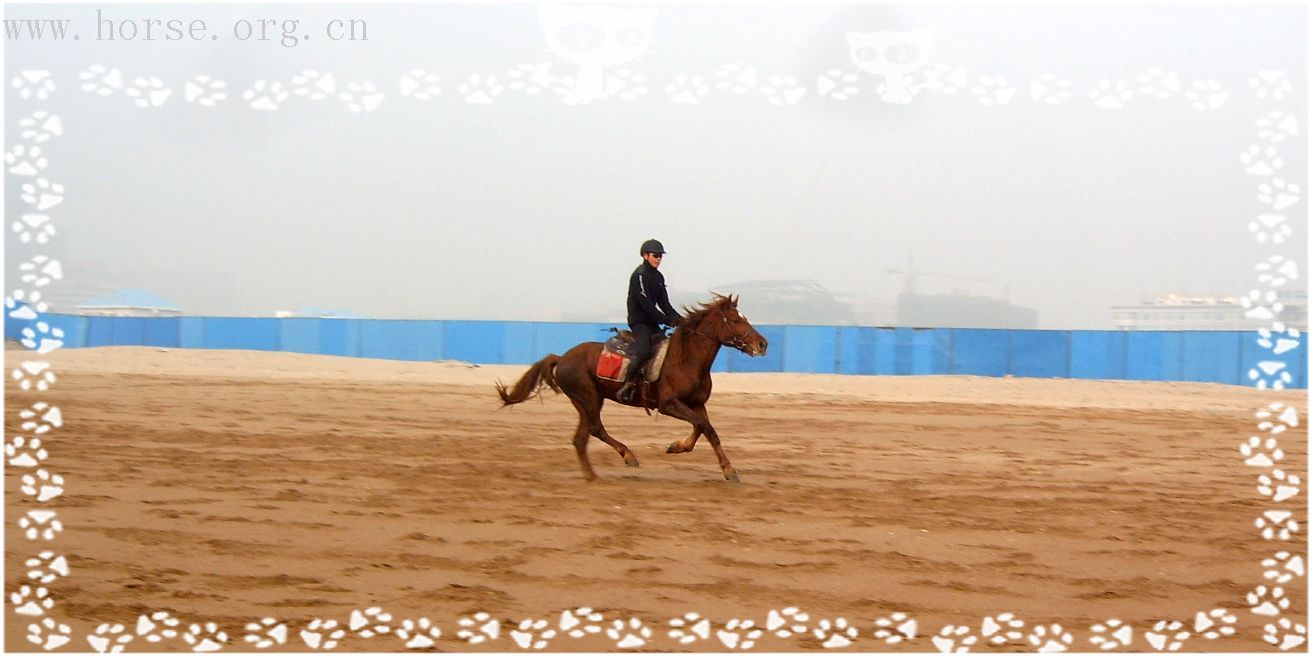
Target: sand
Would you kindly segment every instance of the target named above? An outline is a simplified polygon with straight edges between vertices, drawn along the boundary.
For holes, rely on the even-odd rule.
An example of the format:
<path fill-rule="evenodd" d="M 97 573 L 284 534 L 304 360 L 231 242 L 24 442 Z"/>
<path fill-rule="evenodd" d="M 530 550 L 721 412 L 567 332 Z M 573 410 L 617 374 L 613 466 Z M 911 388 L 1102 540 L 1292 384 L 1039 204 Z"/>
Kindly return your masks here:
<path fill-rule="evenodd" d="M 1191 634 L 1197 612 L 1222 609 L 1236 618 L 1234 636 L 1189 636 L 1184 651 L 1265 650 L 1262 618 L 1251 613 L 1245 595 L 1264 582 L 1261 561 L 1283 548 L 1306 554 L 1302 532 L 1289 543 L 1263 540 L 1253 523 L 1265 508 L 1283 507 L 1306 519 L 1304 494 L 1276 505 L 1255 491 L 1261 468 L 1245 466 L 1238 448 L 1255 430 L 1254 411 L 1274 401 L 1295 405 L 1305 419 L 1306 395 L 1213 384 L 935 377 L 868 377 L 780 374 L 718 374 L 708 409 L 743 483 L 725 483 L 705 440 L 690 454 L 665 455 L 665 446 L 688 433 L 687 423 L 609 404 L 603 414 L 611 434 L 634 450 L 642 465 L 632 469 L 599 440 L 589 447 L 600 481 L 584 483 L 570 441 L 577 415 L 565 397 L 550 394 L 513 408 L 499 409 L 492 382 L 516 379 L 526 367 L 382 361 L 296 354 L 131 347 L 61 350 L 43 357 L 7 351 L 8 368 L 25 359 L 49 360 L 59 380 L 46 392 L 23 391 L 6 381 L 7 435 L 22 436 L 18 411 L 40 400 L 60 406 L 65 426 L 45 435 L 46 469 L 64 476 L 66 491 L 48 505 L 65 527 L 52 542 L 26 540 L 15 520 L 37 504 L 19 490 L 27 468 L 6 468 L 6 591 L 26 584 L 24 560 L 47 548 L 67 556 L 72 573 L 47 585 L 55 604 L 47 615 L 69 626 L 78 650 L 101 623 L 123 623 L 133 635 L 140 614 L 166 610 L 183 624 L 213 622 L 227 633 L 227 649 L 247 649 L 245 624 L 269 616 L 291 628 L 284 650 L 308 650 L 298 632 L 318 618 L 348 624 L 353 611 L 378 606 L 391 616 L 386 636 L 347 626 L 337 650 L 403 651 L 402 622 L 425 617 L 443 631 L 435 649 L 519 651 L 511 631 L 524 619 L 541 619 L 559 634 L 545 642 L 547 651 L 612 650 L 630 632 L 645 650 L 725 651 L 742 624 L 718 637 L 731 619 L 768 624 L 772 612 L 795 606 L 808 616 L 790 636 L 759 635 L 754 650 L 822 650 L 850 638 L 849 651 L 936 650 L 930 638 L 947 624 L 964 625 L 978 638 L 983 618 L 1010 611 L 1026 624 L 994 650 L 1031 650 L 1034 629 L 1060 623 L 1074 650 L 1093 651 L 1091 626 L 1115 618 L 1135 628 L 1131 649 L 1149 649 L 1144 633 L 1161 620 L 1180 620 Z M 602 615 L 603 630 L 574 639 L 559 629 L 563 611 L 587 606 Z M 897 612 L 916 620 L 916 638 L 892 646 L 875 636 L 876 620 Z M 1279 438 L 1292 471 L 1306 468 L 1306 424 Z M 28 650 L 27 623 L 10 605 L 5 647 Z M 457 635 L 500 620 L 498 638 L 473 645 Z M 1292 612 L 1307 612 L 1304 578 L 1285 586 Z M 181 636 L 150 645 L 138 637 L 127 650 L 193 648 Z M 673 638 L 670 621 L 697 612 Z M 478 612 L 489 613 L 470 629 L 457 622 Z M 607 636 L 617 619 L 627 631 Z M 705 617 L 712 630 L 691 631 Z"/>

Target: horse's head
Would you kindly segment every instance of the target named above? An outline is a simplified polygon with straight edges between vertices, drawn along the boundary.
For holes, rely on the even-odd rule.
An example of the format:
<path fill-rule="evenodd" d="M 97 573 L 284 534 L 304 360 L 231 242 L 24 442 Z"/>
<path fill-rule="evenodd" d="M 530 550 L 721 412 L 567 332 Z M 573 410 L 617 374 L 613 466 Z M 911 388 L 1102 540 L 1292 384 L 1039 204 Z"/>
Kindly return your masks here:
<path fill-rule="evenodd" d="M 716 300 L 702 305 L 702 309 L 690 314 L 688 320 L 696 324 L 689 327 L 693 332 L 710 338 L 724 346 L 730 346 L 750 356 L 762 356 L 766 353 L 768 342 L 737 309 L 737 296 L 723 296 L 716 293 Z"/>

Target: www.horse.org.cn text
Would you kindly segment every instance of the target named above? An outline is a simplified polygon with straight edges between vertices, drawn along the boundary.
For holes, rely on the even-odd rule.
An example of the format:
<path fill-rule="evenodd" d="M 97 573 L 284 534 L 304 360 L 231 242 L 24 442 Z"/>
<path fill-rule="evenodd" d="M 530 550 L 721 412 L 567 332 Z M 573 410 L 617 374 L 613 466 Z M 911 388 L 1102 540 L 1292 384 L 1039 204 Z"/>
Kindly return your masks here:
<path fill-rule="evenodd" d="M 94 21 L 82 21 L 70 19 L 7 19 L 3 21 L 6 42 L 25 41 L 51 42 L 83 40 L 86 23 L 94 24 L 94 40 L 101 42 L 151 42 L 168 43 L 230 40 L 271 43 L 290 48 L 312 40 L 336 42 L 368 41 L 368 23 L 363 19 L 335 18 L 308 24 L 300 19 L 263 17 L 236 20 L 226 26 L 214 26 L 199 18 L 187 19 L 183 18 L 121 17 L 109 15 L 97 9 Z"/>

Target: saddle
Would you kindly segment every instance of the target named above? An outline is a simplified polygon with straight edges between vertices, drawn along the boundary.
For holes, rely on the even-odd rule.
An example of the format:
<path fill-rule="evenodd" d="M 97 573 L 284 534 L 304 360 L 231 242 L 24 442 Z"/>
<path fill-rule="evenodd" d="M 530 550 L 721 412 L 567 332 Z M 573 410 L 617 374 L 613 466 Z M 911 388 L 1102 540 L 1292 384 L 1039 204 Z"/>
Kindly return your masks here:
<path fill-rule="evenodd" d="M 603 351 L 597 365 L 597 374 L 599 378 L 619 382 L 623 381 L 631 364 L 635 337 L 631 331 L 611 328 L 615 335 L 606 341 L 603 346 Z M 644 368 L 644 379 L 649 383 L 657 381 L 670 343 L 663 333 L 658 332 L 652 335 L 653 353 Z"/>

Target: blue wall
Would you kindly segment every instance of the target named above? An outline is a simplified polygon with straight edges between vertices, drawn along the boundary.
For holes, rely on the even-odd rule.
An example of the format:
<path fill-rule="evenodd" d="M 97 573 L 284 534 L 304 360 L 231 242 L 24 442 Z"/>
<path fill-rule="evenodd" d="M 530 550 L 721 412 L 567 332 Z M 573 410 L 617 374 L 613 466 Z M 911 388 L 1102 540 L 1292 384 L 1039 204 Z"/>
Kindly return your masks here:
<path fill-rule="evenodd" d="M 753 359 L 731 349 L 723 349 L 712 371 L 745 372 L 796 372 L 883 375 L 961 374 L 965 375 L 1215 382 L 1253 386 L 1248 374 L 1261 361 L 1281 361 L 1292 380 L 1286 387 L 1307 388 L 1307 344 L 1300 339 L 1298 347 L 1279 355 L 1259 345 L 1257 332 L 1195 331 L 1182 332 L 1060 331 L 934 328 L 896 328 L 758 325 L 770 345 L 767 356 Z M 152 318 L 101 317 L 46 314 L 39 319 L 64 331 L 65 348 L 132 345 L 170 347 L 262 350 L 421 361 L 452 359 L 483 364 L 529 364 L 549 353 L 561 354 L 580 342 L 606 340 L 610 324 L 478 321 L 190 317 Z M 21 331 L 36 322 L 5 317 L 5 337 L 21 340 Z"/>

